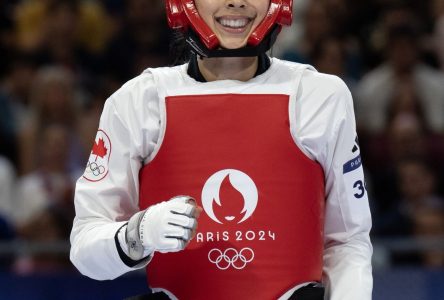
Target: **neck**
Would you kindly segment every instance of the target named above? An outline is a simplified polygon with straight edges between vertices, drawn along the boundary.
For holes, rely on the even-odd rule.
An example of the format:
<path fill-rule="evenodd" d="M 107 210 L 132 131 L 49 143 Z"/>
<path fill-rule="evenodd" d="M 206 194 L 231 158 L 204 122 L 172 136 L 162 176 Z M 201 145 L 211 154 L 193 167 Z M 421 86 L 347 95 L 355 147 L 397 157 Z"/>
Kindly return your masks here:
<path fill-rule="evenodd" d="M 199 69 L 202 75 L 205 79 L 207 81 L 223 80 L 227 79 L 232 80 L 247 81 L 254 77 L 258 68 L 258 57 L 220 57 L 216 58 L 199 58 L 197 59 Z"/>

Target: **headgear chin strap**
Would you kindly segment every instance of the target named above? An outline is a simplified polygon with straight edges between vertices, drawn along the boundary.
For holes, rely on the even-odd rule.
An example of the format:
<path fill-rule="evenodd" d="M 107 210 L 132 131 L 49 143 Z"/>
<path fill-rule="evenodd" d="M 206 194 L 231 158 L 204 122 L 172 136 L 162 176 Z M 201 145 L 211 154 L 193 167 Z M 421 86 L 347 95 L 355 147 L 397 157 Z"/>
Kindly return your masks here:
<path fill-rule="evenodd" d="M 168 23 L 170 28 L 179 30 L 187 34 L 187 42 L 197 54 L 203 57 L 233 57 L 256 56 L 269 50 L 275 41 L 277 36 L 283 25 L 291 26 L 292 18 L 292 0 L 270 0 L 270 4 L 269 9 L 265 17 L 249 36 L 246 47 L 235 49 L 219 49 L 220 43 L 216 35 L 209 27 L 200 16 L 196 8 L 193 0 L 166 0 L 166 7 Z"/>

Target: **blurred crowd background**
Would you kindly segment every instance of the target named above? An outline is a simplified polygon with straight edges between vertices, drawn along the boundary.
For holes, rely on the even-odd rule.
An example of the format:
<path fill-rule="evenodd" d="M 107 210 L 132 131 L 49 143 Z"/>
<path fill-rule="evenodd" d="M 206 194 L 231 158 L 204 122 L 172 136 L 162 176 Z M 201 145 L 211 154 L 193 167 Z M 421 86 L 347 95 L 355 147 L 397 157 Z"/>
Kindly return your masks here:
<path fill-rule="evenodd" d="M 73 195 L 76 179 L 82 174 L 93 143 L 103 105 L 106 99 L 125 82 L 149 67 L 169 65 L 174 59 L 168 55 L 171 33 L 167 28 L 163 1 L 157 0 L 76 0 L 0 0 L 0 244 L 19 245 L 23 242 L 46 244 L 68 240 L 74 214 Z M 375 242 L 375 267 L 412 265 L 430 268 L 444 268 L 444 113 L 444 0 L 361 0 L 294 0 L 294 26 L 283 31 L 272 51 L 273 56 L 293 61 L 311 64 L 320 71 L 340 76 L 353 93 L 361 154 L 363 158 L 374 223 L 372 237 Z M 72 269 L 66 252 L 22 251 L 16 247 L 4 248 L 0 260 L 0 269 L 20 274 Z M 425 246 L 436 240 L 441 241 L 437 247 Z M 405 247 L 393 246 L 395 240 Z"/>

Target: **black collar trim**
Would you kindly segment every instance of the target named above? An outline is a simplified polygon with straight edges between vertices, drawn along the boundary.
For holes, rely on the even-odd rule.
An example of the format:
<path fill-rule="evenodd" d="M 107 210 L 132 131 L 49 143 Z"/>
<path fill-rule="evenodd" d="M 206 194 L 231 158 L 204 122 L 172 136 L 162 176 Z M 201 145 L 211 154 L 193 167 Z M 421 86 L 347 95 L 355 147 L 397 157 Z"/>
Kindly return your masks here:
<path fill-rule="evenodd" d="M 197 55 L 194 53 L 192 53 L 191 56 L 188 66 L 187 72 L 189 76 L 199 82 L 207 82 L 205 78 L 203 76 L 199 69 L 197 59 Z M 267 54 L 263 53 L 258 56 L 258 67 L 254 76 L 254 77 L 258 76 L 262 74 L 269 69 L 271 63 L 270 59 Z"/>

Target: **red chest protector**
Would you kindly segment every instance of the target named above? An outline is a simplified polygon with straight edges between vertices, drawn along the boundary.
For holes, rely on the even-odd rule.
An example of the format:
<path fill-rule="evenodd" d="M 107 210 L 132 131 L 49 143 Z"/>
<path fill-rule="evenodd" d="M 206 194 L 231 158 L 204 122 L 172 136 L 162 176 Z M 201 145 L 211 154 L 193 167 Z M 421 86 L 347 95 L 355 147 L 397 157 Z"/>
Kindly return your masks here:
<path fill-rule="evenodd" d="M 149 286 L 167 289 L 180 300 L 227 299 L 276 299 L 294 286 L 303 282 L 321 280 L 322 266 L 324 210 L 324 175 L 321 166 L 307 158 L 295 144 L 290 134 L 288 111 L 289 99 L 288 95 L 249 95 L 226 94 L 222 95 L 178 96 L 166 97 L 166 129 L 165 136 L 157 156 L 140 171 L 140 209 L 144 208 L 177 195 L 191 195 L 204 210 L 198 221 L 198 234 L 183 252 L 163 254 L 157 252 L 147 269 Z"/>

